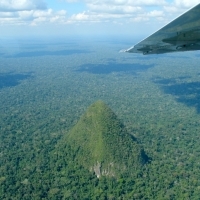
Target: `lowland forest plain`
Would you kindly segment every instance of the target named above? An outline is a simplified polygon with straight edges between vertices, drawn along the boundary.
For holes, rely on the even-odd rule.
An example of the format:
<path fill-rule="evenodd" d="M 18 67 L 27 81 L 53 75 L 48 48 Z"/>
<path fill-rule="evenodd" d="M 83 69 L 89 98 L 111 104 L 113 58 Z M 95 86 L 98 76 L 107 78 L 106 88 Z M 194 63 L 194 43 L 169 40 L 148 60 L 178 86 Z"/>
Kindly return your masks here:
<path fill-rule="evenodd" d="M 119 53 L 120 50 L 134 44 L 134 40 L 119 37 L 91 39 L 87 38 L 73 38 L 51 39 L 13 39 L 0 42 L 0 199 L 5 200 L 41 200 L 79 199 L 83 200 L 96 199 L 109 200 L 128 199 L 146 199 L 161 200 L 177 199 L 183 200 L 191 199 L 198 200 L 200 196 L 200 51 L 148 56 L 124 53 Z"/>

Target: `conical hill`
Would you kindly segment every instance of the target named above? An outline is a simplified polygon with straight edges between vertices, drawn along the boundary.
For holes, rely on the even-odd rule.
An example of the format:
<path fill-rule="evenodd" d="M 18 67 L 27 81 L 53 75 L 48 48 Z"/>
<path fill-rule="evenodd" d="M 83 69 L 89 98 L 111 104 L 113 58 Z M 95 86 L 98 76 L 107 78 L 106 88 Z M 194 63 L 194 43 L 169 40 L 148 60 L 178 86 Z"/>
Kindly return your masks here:
<path fill-rule="evenodd" d="M 98 177 L 102 175 L 112 176 L 116 176 L 120 173 L 129 171 L 133 171 L 140 168 L 147 161 L 147 157 L 144 152 L 137 143 L 132 136 L 128 133 L 126 129 L 114 113 L 103 101 L 98 101 L 91 105 L 77 123 L 66 136 L 64 142 L 66 142 L 66 146 L 72 151 L 74 161 L 79 163 L 84 167 L 94 172 Z"/>

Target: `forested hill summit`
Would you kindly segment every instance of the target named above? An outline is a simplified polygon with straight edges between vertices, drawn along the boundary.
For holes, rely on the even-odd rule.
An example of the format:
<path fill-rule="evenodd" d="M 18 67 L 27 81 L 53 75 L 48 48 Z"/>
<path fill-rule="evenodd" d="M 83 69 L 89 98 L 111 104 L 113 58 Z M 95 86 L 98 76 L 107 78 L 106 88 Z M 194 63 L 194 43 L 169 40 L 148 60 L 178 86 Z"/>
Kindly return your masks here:
<path fill-rule="evenodd" d="M 139 169 L 147 162 L 148 158 L 144 152 L 141 148 L 137 143 L 133 136 L 128 133 L 125 127 L 117 117 L 113 111 L 103 102 L 99 100 L 93 104 L 88 108 L 86 112 L 80 119 L 76 125 L 66 135 L 62 143 L 65 144 L 65 150 L 68 155 L 70 153 L 73 158 L 73 162 L 78 163 L 85 168 L 89 170 L 94 173 L 97 177 L 104 176 L 111 176 L 116 177 L 122 173 L 134 173 L 134 171 Z"/>

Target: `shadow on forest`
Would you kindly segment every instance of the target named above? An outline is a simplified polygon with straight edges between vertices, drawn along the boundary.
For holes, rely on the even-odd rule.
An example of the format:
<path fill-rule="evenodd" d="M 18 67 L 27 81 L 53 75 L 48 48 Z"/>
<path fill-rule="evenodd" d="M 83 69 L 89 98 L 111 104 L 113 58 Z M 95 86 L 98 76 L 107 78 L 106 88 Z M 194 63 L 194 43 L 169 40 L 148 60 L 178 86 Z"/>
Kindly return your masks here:
<path fill-rule="evenodd" d="M 110 62 L 106 64 L 91 64 L 83 65 L 77 70 L 75 71 L 82 72 L 86 72 L 94 74 L 109 74 L 115 72 L 120 72 L 129 73 L 133 75 L 135 75 L 139 72 L 145 71 L 155 66 L 153 64 L 149 65 L 137 64 L 136 63 L 132 64 L 121 64 L 113 62 Z"/>
<path fill-rule="evenodd" d="M 5 57 L 12 58 L 28 57 L 32 57 L 49 56 L 63 56 L 75 54 L 90 53 L 92 52 L 85 50 L 60 50 L 58 51 L 37 51 L 27 52 L 23 52 L 7 56 Z"/>
<path fill-rule="evenodd" d="M 20 84 L 21 81 L 27 79 L 32 78 L 32 77 L 31 73 L 22 74 L 6 73 L 0 73 L 0 89 L 7 87 L 13 87 L 19 84 Z"/>
<path fill-rule="evenodd" d="M 159 84 L 161 88 L 166 94 L 170 94 L 174 96 L 177 101 L 183 103 L 188 106 L 191 107 L 195 107 L 197 111 L 197 113 L 200 113 L 200 82 L 186 82 L 186 80 L 184 80 L 190 77 L 180 77 L 176 79 L 158 79 L 153 81 L 158 84 Z M 183 83 L 183 79 L 184 81 Z"/>

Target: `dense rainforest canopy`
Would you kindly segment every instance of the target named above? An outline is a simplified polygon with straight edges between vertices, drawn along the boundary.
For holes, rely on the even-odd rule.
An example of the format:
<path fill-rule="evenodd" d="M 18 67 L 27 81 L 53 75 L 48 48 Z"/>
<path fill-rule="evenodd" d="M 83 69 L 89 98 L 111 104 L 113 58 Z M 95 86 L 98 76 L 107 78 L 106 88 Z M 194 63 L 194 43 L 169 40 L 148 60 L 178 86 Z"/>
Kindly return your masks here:
<path fill-rule="evenodd" d="M 62 41 L 42 41 L 10 43 L 6 49 L 0 46 L 0 193 L 0 199 L 6 200 L 15 199 L 25 200 L 36 199 L 167 199 L 199 199 L 200 193 L 200 93 L 199 52 L 193 52 L 145 57 L 126 54 L 118 54 L 117 50 L 126 46 L 126 41 L 115 41 L 98 40 L 94 42 L 70 40 Z M 93 129 L 97 134 L 93 134 Z M 123 168 L 117 167 L 123 165 Z"/>

